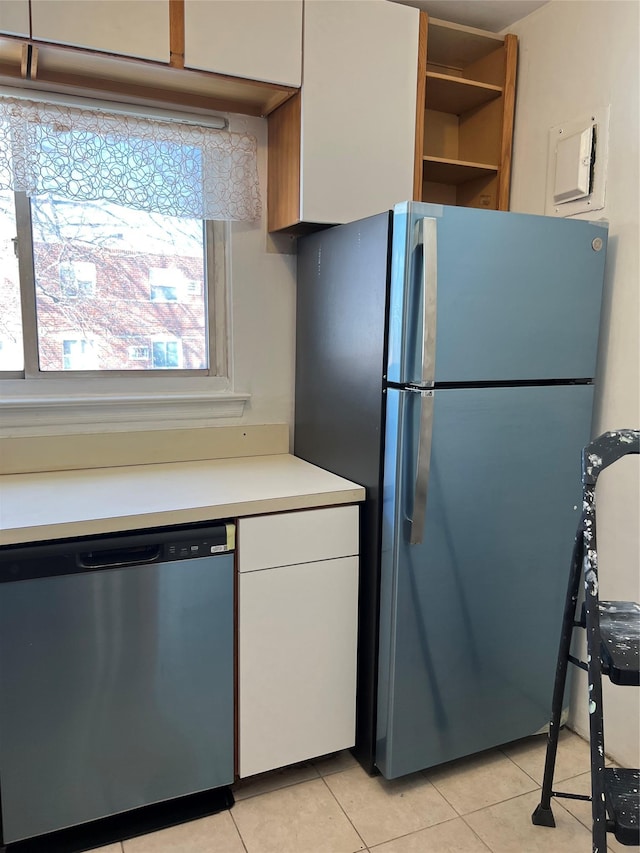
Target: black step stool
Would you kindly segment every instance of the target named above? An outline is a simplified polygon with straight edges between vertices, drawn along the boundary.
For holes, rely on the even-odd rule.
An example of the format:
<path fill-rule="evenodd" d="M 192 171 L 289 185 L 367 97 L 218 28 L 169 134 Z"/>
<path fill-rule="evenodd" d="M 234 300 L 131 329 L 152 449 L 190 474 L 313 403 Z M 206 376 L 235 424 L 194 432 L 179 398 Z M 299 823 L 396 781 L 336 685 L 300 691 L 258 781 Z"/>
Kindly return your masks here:
<path fill-rule="evenodd" d="M 606 675 L 615 685 L 640 686 L 640 606 L 634 602 L 600 601 L 598 595 L 598 563 L 596 541 L 595 487 L 599 473 L 625 455 L 640 453 L 640 430 L 622 430 L 604 434 L 582 450 L 583 507 L 574 547 L 564 612 L 554 688 L 541 800 L 531 819 L 535 825 L 554 827 L 555 823 L 551 808 L 551 797 L 563 797 L 592 801 L 592 853 L 607 853 L 606 834 L 610 831 L 621 845 L 640 846 L 640 774 L 638 770 L 605 768 L 602 674 Z M 591 775 L 591 796 L 557 792 L 552 789 L 568 662 L 588 671 L 589 693 Z M 587 630 L 587 664 L 577 659 L 570 652 L 572 633 L 576 626 Z M 580 579 L 584 572 L 585 598 L 580 619 L 575 621 Z"/>

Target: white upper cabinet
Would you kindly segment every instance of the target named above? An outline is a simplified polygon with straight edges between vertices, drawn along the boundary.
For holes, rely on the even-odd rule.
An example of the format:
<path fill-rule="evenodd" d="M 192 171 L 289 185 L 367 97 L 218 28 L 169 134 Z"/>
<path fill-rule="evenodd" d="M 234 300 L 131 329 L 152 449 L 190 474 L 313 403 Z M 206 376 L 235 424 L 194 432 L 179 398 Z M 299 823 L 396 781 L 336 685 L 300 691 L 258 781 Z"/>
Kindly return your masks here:
<path fill-rule="evenodd" d="M 413 185 L 419 15 L 418 9 L 383 0 L 305 0 L 304 31 L 304 78 L 301 121 L 302 137 L 300 219 L 305 222 L 332 223 L 347 222 L 380 212 L 398 202 L 412 198 Z"/>
<path fill-rule="evenodd" d="M 0 33 L 29 37 L 29 0 L 0 0 Z"/>
<path fill-rule="evenodd" d="M 222 74 L 299 87 L 301 83 L 302 45 L 302 0 L 185 0 L 185 67 L 216 72 Z"/>
<path fill-rule="evenodd" d="M 169 28 L 169 0 L 31 0 L 32 37 L 37 40 L 79 47 L 168 63 L 170 55 Z"/>

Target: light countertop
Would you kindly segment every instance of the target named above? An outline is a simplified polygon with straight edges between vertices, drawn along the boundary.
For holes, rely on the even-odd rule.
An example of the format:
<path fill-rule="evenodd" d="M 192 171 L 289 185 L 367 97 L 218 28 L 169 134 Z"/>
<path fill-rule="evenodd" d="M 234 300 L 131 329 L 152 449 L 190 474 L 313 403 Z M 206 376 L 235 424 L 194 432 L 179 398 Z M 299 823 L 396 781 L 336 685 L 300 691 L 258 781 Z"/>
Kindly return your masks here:
<path fill-rule="evenodd" d="M 185 523 L 358 502 L 365 499 L 364 488 L 288 454 L 273 455 L 23 474 L 0 475 L 0 544 L 13 544 Z"/>

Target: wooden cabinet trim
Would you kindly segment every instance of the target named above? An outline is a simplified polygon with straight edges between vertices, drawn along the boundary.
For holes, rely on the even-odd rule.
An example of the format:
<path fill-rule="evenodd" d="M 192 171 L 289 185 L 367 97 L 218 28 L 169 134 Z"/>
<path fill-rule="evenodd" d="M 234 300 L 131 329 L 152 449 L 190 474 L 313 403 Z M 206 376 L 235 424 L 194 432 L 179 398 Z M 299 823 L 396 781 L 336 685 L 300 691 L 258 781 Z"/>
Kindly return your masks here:
<path fill-rule="evenodd" d="M 290 227 L 300 222 L 301 156 L 301 95 L 300 91 L 268 116 L 268 156 L 267 205 L 268 231 L 275 231 Z"/>
<path fill-rule="evenodd" d="M 185 11 L 184 0 L 169 0 L 169 27 L 170 49 L 170 59 L 169 63 L 172 67 L 184 69 L 185 47 Z"/>
<path fill-rule="evenodd" d="M 499 176 L 498 201 L 498 210 L 509 210 L 511 165 L 512 161 L 513 131 L 515 113 L 515 105 L 517 62 L 517 50 L 518 44 L 517 37 L 511 33 L 505 36 L 505 72 L 503 118 L 502 129 L 501 158 Z"/>
<path fill-rule="evenodd" d="M 429 19 L 428 14 L 420 11 L 419 25 L 418 48 L 417 75 L 416 118 L 413 200 L 419 201 L 422 197 L 423 177 L 424 129 L 424 116 L 426 97 L 427 53 L 428 25 Z"/>

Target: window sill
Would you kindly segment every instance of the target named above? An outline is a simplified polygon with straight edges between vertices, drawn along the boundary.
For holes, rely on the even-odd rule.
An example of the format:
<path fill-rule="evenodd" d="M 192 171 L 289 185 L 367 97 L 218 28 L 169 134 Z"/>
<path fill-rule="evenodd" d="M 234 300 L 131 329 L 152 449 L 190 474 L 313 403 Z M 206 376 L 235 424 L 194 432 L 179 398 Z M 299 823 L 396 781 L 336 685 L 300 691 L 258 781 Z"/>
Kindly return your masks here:
<path fill-rule="evenodd" d="M 169 428 L 202 425 L 211 420 L 223 418 L 241 418 L 250 395 L 212 388 L 200 391 L 155 389 L 148 392 L 107 390 L 103 393 L 95 393 L 95 381 L 91 393 L 44 393 L 46 389 L 38 388 L 39 393 L 24 394 L 0 392 L 0 436 L 62 434 L 129 429 Z"/>

